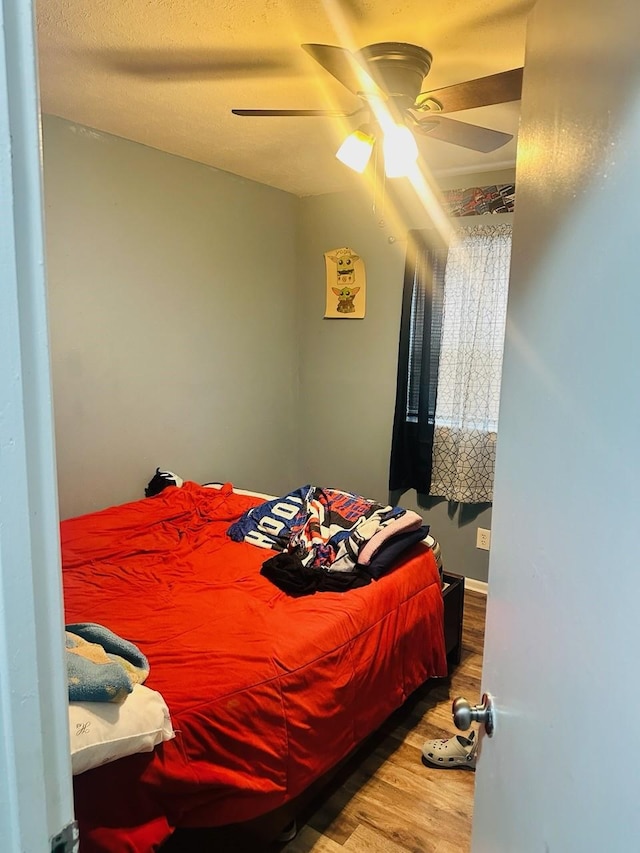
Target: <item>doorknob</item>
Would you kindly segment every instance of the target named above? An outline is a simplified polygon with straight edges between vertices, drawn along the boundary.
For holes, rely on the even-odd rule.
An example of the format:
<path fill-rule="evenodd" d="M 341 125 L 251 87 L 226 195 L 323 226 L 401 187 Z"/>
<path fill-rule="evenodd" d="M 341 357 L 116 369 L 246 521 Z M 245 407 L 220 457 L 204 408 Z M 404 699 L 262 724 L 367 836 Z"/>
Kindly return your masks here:
<path fill-rule="evenodd" d="M 464 731 L 468 730 L 474 721 L 485 727 L 486 734 L 491 737 L 495 728 L 495 709 L 492 694 L 485 693 L 482 697 L 482 705 L 471 706 L 467 699 L 463 697 L 458 697 L 453 701 L 452 710 L 453 717 L 456 727 Z"/>

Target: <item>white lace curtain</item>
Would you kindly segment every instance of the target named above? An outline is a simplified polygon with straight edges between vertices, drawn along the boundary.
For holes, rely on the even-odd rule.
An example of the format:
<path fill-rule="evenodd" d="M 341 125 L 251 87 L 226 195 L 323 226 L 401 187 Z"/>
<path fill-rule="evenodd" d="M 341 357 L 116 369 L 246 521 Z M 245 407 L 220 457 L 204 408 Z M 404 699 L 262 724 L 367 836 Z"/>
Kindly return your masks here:
<path fill-rule="evenodd" d="M 461 234 L 457 243 L 449 248 L 444 287 L 444 310 L 438 379 L 431 494 L 464 503 L 488 502 L 492 500 L 501 377 L 511 245 L 511 225 L 477 225 Z"/>

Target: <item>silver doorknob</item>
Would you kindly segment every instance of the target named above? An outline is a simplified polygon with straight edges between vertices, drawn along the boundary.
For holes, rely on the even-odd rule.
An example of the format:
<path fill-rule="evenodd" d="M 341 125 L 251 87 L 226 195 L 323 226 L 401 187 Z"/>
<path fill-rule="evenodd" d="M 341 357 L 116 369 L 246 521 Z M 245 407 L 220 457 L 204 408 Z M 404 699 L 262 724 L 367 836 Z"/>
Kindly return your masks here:
<path fill-rule="evenodd" d="M 457 697 L 453 702 L 452 709 L 453 719 L 456 727 L 464 731 L 468 730 L 473 722 L 483 725 L 488 736 L 491 737 L 495 728 L 495 710 L 492 695 L 485 692 L 482 697 L 482 705 L 471 706 L 467 699 L 463 697 Z"/>

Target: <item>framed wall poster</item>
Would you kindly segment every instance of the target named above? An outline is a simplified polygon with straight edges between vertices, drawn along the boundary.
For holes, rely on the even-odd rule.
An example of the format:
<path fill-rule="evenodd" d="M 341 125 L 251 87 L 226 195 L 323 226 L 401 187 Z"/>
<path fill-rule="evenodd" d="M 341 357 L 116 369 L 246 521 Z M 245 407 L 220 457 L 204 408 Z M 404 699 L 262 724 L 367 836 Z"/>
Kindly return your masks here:
<path fill-rule="evenodd" d="M 326 271 L 326 301 L 325 318 L 348 319 L 362 319 L 365 315 L 366 289 L 366 279 L 364 263 L 358 254 L 348 247 L 344 247 L 324 252 Z"/>

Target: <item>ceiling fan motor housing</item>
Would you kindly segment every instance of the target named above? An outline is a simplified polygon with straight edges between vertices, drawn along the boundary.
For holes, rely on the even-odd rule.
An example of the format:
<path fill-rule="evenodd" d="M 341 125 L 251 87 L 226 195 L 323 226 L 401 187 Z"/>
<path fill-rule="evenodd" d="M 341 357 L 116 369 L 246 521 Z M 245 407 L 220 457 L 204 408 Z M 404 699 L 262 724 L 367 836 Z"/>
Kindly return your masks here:
<path fill-rule="evenodd" d="M 378 84 L 395 99 L 401 100 L 404 106 L 412 106 L 421 91 L 424 79 L 429 72 L 432 61 L 432 54 L 424 48 L 412 44 L 395 42 L 384 42 L 367 46 L 358 51 L 359 56 L 365 60 Z"/>

